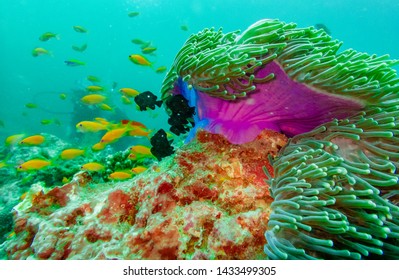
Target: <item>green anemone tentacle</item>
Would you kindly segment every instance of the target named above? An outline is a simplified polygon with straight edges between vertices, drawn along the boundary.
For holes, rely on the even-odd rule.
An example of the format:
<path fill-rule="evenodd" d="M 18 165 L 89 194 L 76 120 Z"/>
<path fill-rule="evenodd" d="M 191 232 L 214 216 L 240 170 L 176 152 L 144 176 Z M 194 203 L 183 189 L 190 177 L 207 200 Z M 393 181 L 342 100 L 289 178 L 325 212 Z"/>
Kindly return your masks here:
<path fill-rule="evenodd" d="M 398 79 L 392 66 L 398 64 L 399 60 L 390 60 L 388 56 L 379 56 L 366 54 L 350 49 L 339 52 L 342 42 L 333 39 L 325 32 L 312 27 L 304 28 L 296 28 L 296 24 L 292 23 L 287 24 L 277 20 L 264 19 L 252 25 L 239 36 L 239 31 L 223 34 L 222 30 L 206 29 L 196 34 L 191 35 L 177 55 L 173 64 L 165 79 L 161 90 L 163 98 L 169 96 L 178 77 L 185 77 L 185 81 L 194 88 L 213 96 L 229 100 L 245 96 L 256 89 L 256 82 L 266 83 L 268 79 L 262 81 L 260 77 L 250 78 L 256 69 L 264 67 L 272 60 L 277 61 L 292 79 L 305 84 L 318 90 L 323 90 L 333 94 L 337 94 L 358 99 L 368 105 L 373 104 L 383 106 L 399 105 L 397 94 L 399 90 Z"/>
<path fill-rule="evenodd" d="M 265 251 L 269 258 L 297 259 L 330 258 L 358 259 L 365 258 L 399 258 L 399 189 L 397 168 L 399 160 L 399 107 L 395 106 L 383 108 L 370 106 L 368 109 L 349 119 L 335 120 L 325 124 L 308 133 L 293 137 L 273 163 L 275 175 L 270 181 L 271 193 L 275 200 L 272 204 L 272 212 L 266 237 L 268 242 L 265 246 Z"/>

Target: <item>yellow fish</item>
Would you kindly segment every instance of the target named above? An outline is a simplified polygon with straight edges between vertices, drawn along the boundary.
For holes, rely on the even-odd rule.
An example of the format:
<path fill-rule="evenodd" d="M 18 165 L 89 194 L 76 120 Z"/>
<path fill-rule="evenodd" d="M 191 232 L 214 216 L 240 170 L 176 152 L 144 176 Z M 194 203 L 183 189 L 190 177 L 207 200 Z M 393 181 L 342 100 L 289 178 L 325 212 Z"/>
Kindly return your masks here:
<path fill-rule="evenodd" d="M 38 145 L 42 144 L 45 140 L 45 137 L 41 135 L 34 135 L 23 139 L 18 143 L 21 145 L 27 145 L 29 146 Z"/>
<path fill-rule="evenodd" d="M 136 39 L 132 39 L 131 42 L 135 44 L 141 45 L 146 43 L 146 42 L 138 38 L 134 38 Z"/>
<path fill-rule="evenodd" d="M 99 163 L 95 162 L 90 162 L 88 163 L 87 163 L 82 166 L 81 167 L 82 170 L 91 171 L 103 171 L 105 168 L 105 166 Z"/>
<path fill-rule="evenodd" d="M 97 152 L 104 149 L 105 148 L 105 144 L 100 142 L 101 143 L 97 143 L 95 144 L 90 148 L 94 151 Z"/>
<path fill-rule="evenodd" d="M 64 61 L 67 66 L 73 67 L 80 66 L 84 66 L 86 63 L 76 59 L 71 59 Z"/>
<path fill-rule="evenodd" d="M 1 161 L 0 164 L 0 169 L 7 166 L 7 163 L 3 161 Z"/>
<path fill-rule="evenodd" d="M 66 177 L 63 177 L 62 182 L 64 184 L 70 183 L 69 182 L 70 180 Z"/>
<path fill-rule="evenodd" d="M 128 155 L 128 158 L 132 160 L 140 160 L 146 157 L 141 157 L 136 155 L 136 154 L 131 153 L 131 154 Z"/>
<path fill-rule="evenodd" d="M 96 116 L 95 121 L 104 125 L 108 125 L 109 123 L 105 118 L 97 117 Z"/>
<path fill-rule="evenodd" d="M 42 125 L 48 125 L 52 123 L 54 121 L 49 119 L 48 119 L 44 119 L 40 121 Z"/>
<path fill-rule="evenodd" d="M 7 146 L 16 144 L 22 140 L 25 136 L 25 134 L 16 134 L 14 135 L 9 136 L 5 139 L 5 143 Z"/>
<path fill-rule="evenodd" d="M 133 54 L 129 56 L 129 59 L 134 63 L 138 65 L 145 66 L 152 66 L 152 63 L 145 58 L 145 57 L 138 54 Z"/>
<path fill-rule="evenodd" d="M 142 48 L 142 50 L 141 50 L 143 54 L 150 54 L 156 51 L 158 49 L 155 47 L 150 47 L 152 46 L 148 47 Z"/>
<path fill-rule="evenodd" d="M 38 170 L 50 165 L 51 163 L 50 161 L 39 159 L 32 159 L 19 165 L 17 170 L 20 171 L 29 171 Z"/>
<path fill-rule="evenodd" d="M 43 48 L 37 47 L 38 48 L 34 48 L 32 51 L 32 56 L 37 57 L 37 56 L 46 55 L 50 55 L 51 53 L 47 50 Z"/>
<path fill-rule="evenodd" d="M 53 38 L 60 39 L 58 35 L 54 33 L 50 32 L 46 32 L 42 34 L 39 38 L 40 41 L 48 41 L 48 40 Z"/>
<path fill-rule="evenodd" d="M 141 145 L 138 145 L 131 147 L 130 150 L 132 153 L 139 154 L 143 155 L 152 156 L 151 149 L 148 147 Z"/>
<path fill-rule="evenodd" d="M 93 105 L 101 103 L 106 99 L 106 97 L 102 95 L 98 94 L 90 94 L 81 98 L 81 101 L 85 104 L 89 105 Z"/>
<path fill-rule="evenodd" d="M 163 73 L 167 70 L 166 66 L 162 66 L 158 67 L 155 71 L 157 73 Z"/>
<path fill-rule="evenodd" d="M 149 134 L 153 131 L 147 129 L 140 126 L 137 126 L 135 125 L 130 128 L 128 134 L 131 136 L 143 136 L 149 138 Z"/>
<path fill-rule="evenodd" d="M 94 85 L 89 85 L 91 86 L 87 86 L 86 89 L 86 90 L 90 92 L 94 92 L 103 91 L 103 87 Z"/>
<path fill-rule="evenodd" d="M 60 155 L 60 158 L 66 160 L 71 160 L 79 156 L 84 155 L 85 151 L 86 150 L 77 149 L 73 149 L 73 148 L 71 149 L 67 149 L 62 151 Z"/>
<path fill-rule="evenodd" d="M 81 52 L 85 51 L 87 48 L 87 44 L 83 44 L 82 46 L 78 46 L 74 45 L 73 44 L 72 49 L 76 51 Z"/>
<path fill-rule="evenodd" d="M 30 192 L 26 191 L 28 192 L 24 192 L 20 197 L 20 200 L 24 200 L 28 194 Z"/>
<path fill-rule="evenodd" d="M 102 137 L 100 142 L 103 143 L 108 144 L 112 143 L 116 141 L 122 137 L 125 136 L 128 130 L 128 128 L 124 127 L 120 128 L 113 129 L 109 131 Z"/>
<path fill-rule="evenodd" d="M 139 174 L 145 171 L 146 169 L 147 171 L 147 167 L 142 166 L 139 166 L 132 168 L 131 171 L 136 174 Z"/>
<path fill-rule="evenodd" d="M 97 77 L 92 75 L 88 75 L 90 76 L 87 76 L 87 80 L 88 80 L 94 83 L 95 82 L 100 82 L 100 79 Z"/>
<path fill-rule="evenodd" d="M 129 12 L 128 15 L 130 17 L 135 17 L 139 15 L 139 12 Z"/>
<path fill-rule="evenodd" d="M 76 25 L 77 26 L 73 26 L 73 28 L 76 32 L 81 33 L 87 33 L 87 31 L 84 27 Z"/>
<path fill-rule="evenodd" d="M 131 104 L 132 102 L 127 96 L 123 95 L 121 98 L 123 103 L 126 104 Z"/>
<path fill-rule="evenodd" d="M 33 103 L 29 103 L 25 104 L 25 107 L 31 109 L 39 107 L 36 105 L 38 104 Z"/>
<path fill-rule="evenodd" d="M 105 111 L 113 111 L 113 108 L 108 105 L 109 104 L 103 103 L 99 105 L 99 108 Z"/>
<path fill-rule="evenodd" d="M 111 173 L 108 178 L 112 180 L 124 180 L 132 178 L 132 174 L 128 172 L 122 171 L 117 171 L 112 173 Z"/>
<path fill-rule="evenodd" d="M 152 42 L 148 41 L 146 42 L 145 42 L 141 45 L 141 49 L 146 48 L 151 46 Z"/>
<path fill-rule="evenodd" d="M 132 147 L 131 146 L 130 151 L 131 152 L 128 157 L 128 158 L 132 160 L 141 160 L 147 158 L 154 158 L 154 157 L 151 152 L 151 149 L 148 147 L 141 145 L 137 145 Z"/>
<path fill-rule="evenodd" d="M 59 95 L 60 99 L 65 100 L 67 97 L 68 96 L 64 93 L 62 93 Z"/>
<path fill-rule="evenodd" d="M 128 97 L 134 97 L 140 94 L 137 90 L 130 88 L 121 88 L 119 91 Z"/>
<path fill-rule="evenodd" d="M 107 130 L 107 129 L 106 125 L 97 122 L 89 121 L 82 121 L 77 124 L 76 127 L 80 132 L 97 132 L 103 130 Z"/>

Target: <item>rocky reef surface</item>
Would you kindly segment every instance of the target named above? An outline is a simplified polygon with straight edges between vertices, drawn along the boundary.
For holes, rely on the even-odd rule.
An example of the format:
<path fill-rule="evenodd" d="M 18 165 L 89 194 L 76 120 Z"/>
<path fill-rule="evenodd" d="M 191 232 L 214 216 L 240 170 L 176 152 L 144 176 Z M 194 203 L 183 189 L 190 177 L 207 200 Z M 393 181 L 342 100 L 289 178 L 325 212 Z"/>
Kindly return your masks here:
<path fill-rule="evenodd" d="M 241 145 L 233 145 L 220 135 L 199 131 L 193 140 L 179 149 L 175 154 L 153 165 L 145 172 L 127 181 L 115 182 L 95 182 L 96 175 L 86 171 L 77 172 L 69 183 L 49 188 L 45 184 L 37 183 L 33 184 L 21 202 L 13 208 L 14 222 L 14 231 L 0 247 L 9 259 L 224 259 L 261 259 L 266 258 L 263 248 L 266 241 L 264 235 L 267 225 L 272 199 L 269 192 L 264 167 L 272 174 L 272 169 L 267 160 L 268 155 L 275 155 L 287 141 L 286 136 L 270 131 L 264 131 L 252 142 Z"/>

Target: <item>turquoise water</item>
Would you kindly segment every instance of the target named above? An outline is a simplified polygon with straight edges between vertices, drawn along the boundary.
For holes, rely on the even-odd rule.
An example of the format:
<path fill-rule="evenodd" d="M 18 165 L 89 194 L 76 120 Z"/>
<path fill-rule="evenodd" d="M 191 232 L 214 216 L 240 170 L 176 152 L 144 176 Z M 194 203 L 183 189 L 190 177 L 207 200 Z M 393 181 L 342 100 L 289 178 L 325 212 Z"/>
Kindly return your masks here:
<path fill-rule="evenodd" d="M 134 105 L 125 105 L 121 101 L 118 89 L 122 87 L 129 87 L 141 91 L 150 90 L 158 96 L 164 74 L 156 74 L 153 68 L 135 65 L 127 59 L 129 54 L 140 53 L 140 48 L 130 41 L 134 38 L 139 38 L 145 41 L 149 41 L 158 48 L 154 56 L 148 56 L 155 68 L 164 65 L 169 67 L 173 61 L 174 57 L 188 36 L 207 27 L 223 27 L 224 31 L 242 30 L 261 18 L 276 18 L 288 22 L 297 22 L 299 27 L 323 23 L 329 28 L 333 37 L 344 41 L 343 47 L 380 55 L 388 53 L 394 58 L 399 58 L 398 38 L 397 33 L 399 29 L 399 2 L 394 0 L 374 1 L 351 0 L 327 1 L 264 1 L 213 0 L 199 1 L 176 0 L 168 1 L 145 0 L 139 1 L 106 0 L 88 1 L 73 0 L 65 1 L 35 0 L 16 1 L 12 0 L 1 0 L 0 5 L 0 140 L 14 133 L 51 133 L 64 138 L 72 136 L 75 126 L 73 115 L 80 114 L 84 117 L 84 112 L 74 112 L 73 101 L 79 98 L 86 86 L 92 84 L 85 78 L 89 75 L 95 75 L 101 79 L 100 85 L 105 88 L 111 105 L 120 109 L 127 118 L 143 122 L 154 129 L 167 127 L 166 118 L 162 108 L 147 112 L 138 112 Z M 43 42 L 38 39 L 44 32 L 53 32 L 59 35 L 59 40 L 55 39 Z M 32 57 L 32 50 L 36 47 L 42 47 L 50 51 L 51 55 Z M 64 61 L 71 58 L 86 62 L 86 66 L 70 67 L 66 66 Z M 62 125 L 53 124 L 43 125 L 39 122 L 44 119 L 57 119 Z M 87 43 L 87 50 L 81 53 L 73 50 L 72 45 L 80 46 Z M 87 28 L 88 33 L 77 33 L 73 29 L 74 24 Z M 37 109 L 26 109 L 25 104 L 30 102 L 37 104 Z M 112 113 L 103 112 L 103 116 L 109 119 L 116 118 Z M 135 11 L 139 12 L 138 16 L 129 18 L 128 13 Z M 59 97 L 59 93 L 66 93 L 67 99 L 62 101 Z M 188 27 L 187 31 L 182 30 L 181 25 Z"/>

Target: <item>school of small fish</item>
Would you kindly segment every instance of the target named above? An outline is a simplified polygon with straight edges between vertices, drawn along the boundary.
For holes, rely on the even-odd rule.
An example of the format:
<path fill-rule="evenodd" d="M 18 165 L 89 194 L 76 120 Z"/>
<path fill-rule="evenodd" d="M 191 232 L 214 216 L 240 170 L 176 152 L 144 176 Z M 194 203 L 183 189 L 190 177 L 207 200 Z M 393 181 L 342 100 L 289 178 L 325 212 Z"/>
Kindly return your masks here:
<path fill-rule="evenodd" d="M 52 158 L 38 157 L 28 159 L 15 165 L 7 163 L 8 157 L 3 158 L 0 162 L 0 168 L 14 168 L 19 172 L 33 173 L 56 165 L 61 161 L 73 161 L 77 159 L 87 158 L 87 162 L 80 166 L 81 170 L 92 172 L 104 172 L 106 167 L 104 163 L 92 161 L 90 156 L 104 149 L 125 137 L 135 137 L 149 140 L 147 145 L 135 145 L 130 147 L 128 159 L 141 164 L 129 169 L 115 170 L 107 176 L 109 180 L 126 180 L 147 170 L 148 166 L 143 165 L 144 160 L 159 160 L 173 153 L 172 140 L 169 139 L 171 135 L 162 129 L 156 132 L 140 122 L 133 120 L 122 120 L 112 121 L 99 117 L 92 119 L 82 120 L 76 124 L 76 130 L 81 133 L 101 134 L 97 142 L 85 147 L 70 147 L 62 150 L 57 157 Z M 112 112 L 116 109 L 112 103 L 111 96 L 118 84 L 114 82 L 111 89 L 101 84 L 101 80 L 98 76 L 89 75 L 85 78 L 92 83 L 84 88 L 85 95 L 81 96 L 79 100 L 82 106 L 95 107 L 101 110 Z M 162 105 L 163 101 L 150 91 L 140 91 L 132 87 L 124 86 L 115 91 L 119 93 L 122 103 L 128 105 L 135 104 L 137 111 L 154 110 Z M 167 66 L 155 66 L 154 58 L 158 49 L 151 41 L 135 38 L 130 41 L 141 50 L 128 54 L 128 58 L 134 65 L 152 68 L 157 75 L 167 72 Z M 8 136 L 4 142 L 7 147 L 19 147 L 31 148 L 45 146 L 49 143 L 45 135 L 37 134 L 18 133 Z M 62 41 L 62 34 L 47 31 L 38 36 L 41 45 L 49 41 Z M 34 58 L 47 56 L 53 58 L 57 56 L 50 50 L 41 46 L 35 46 L 31 52 Z M 74 58 L 62 59 L 67 67 L 76 67 L 85 66 L 87 62 Z M 88 37 L 89 31 L 86 27 L 79 25 L 73 25 L 71 30 L 82 35 L 75 35 L 83 39 Z M 58 118 L 47 118 L 39 121 L 42 126 L 54 125 L 62 125 Z M 71 44 L 72 49 L 78 53 L 86 52 L 89 43 Z M 41 108 L 40 102 L 26 102 L 25 108 L 33 111 Z M 126 15 L 131 18 L 137 18 L 141 13 L 137 11 L 131 11 Z M 60 100 L 68 100 L 68 93 L 62 92 L 57 94 Z M 61 183 L 67 183 L 71 178 L 64 177 Z M 180 28 L 186 32 L 189 28 L 185 25 Z M 0 126 L 5 127 L 4 122 L 0 119 Z M 146 56 L 152 56 L 151 60 Z"/>

